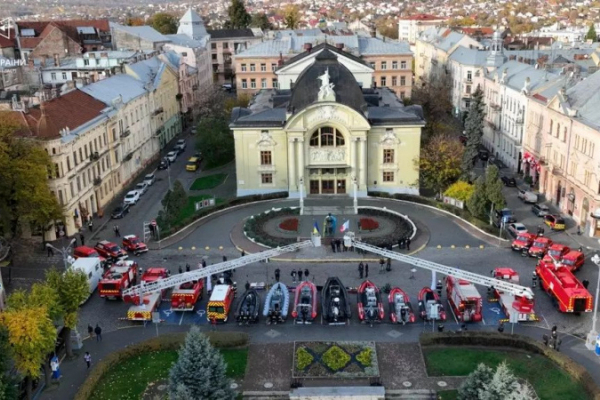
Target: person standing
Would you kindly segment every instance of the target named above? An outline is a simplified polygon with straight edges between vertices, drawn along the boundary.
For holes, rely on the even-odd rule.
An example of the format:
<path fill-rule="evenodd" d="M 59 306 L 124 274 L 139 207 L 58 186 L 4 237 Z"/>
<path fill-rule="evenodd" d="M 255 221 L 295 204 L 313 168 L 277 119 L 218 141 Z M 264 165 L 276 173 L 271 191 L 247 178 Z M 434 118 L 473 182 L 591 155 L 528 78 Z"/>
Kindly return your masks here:
<path fill-rule="evenodd" d="M 382 273 L 384 272 L 384 268 L 385 260 L 382 258 L 381 257 L 379 261 L 380 267 L 380 268 L 379 272 Z"/>
<path fill-rule="evenodd" d="M 113 229 L 116 237 L 120 237 L 120 231 L 118 225 L 114 225 Z"/>
<path fill-rule="evenodd" d="M 186 263 L 186 272 L 190 272 L 191 268 L 189 264 L 190 263 Z"/>
<path fill-rule="evenodd" d="M 391 271 L 391 258 L 388 257 L 387 260 L 386 268 L 388 272 Z"/>
<path fill-rule="evenodd" d="M 46 244 L 47 254 L 48 257 L 54 256 L 54 252 L 51 246 L 52 245 Z"/>
<path fill-rule="evenodd" d="M 206 268 L 207 264 L 205 259 L 202 259 L 202 268 Z"/>
<path fill-rule="evenodd" d="M 292 269 L 291 273 L 292 281 L 295 285 L 296 281 L 296 278 L 297 274 L 295 269 Z"/>
<path fill-rule="evenodd" d="M 94 329 L 89 323 L 88 326 L 88 333 L 90 338 L 92 338 L 94 333 Z"/>
<path fill-rule="evenodd" d="M 305 278 L 308 282 L 309 278 L 309 272 L 308 268 L 305 268 L 304 273 Z"/>
<path fill-rule="evenodd" d="M 536 288 L 537 286 L 537 275 L 535 271 L 533 271 L 532 280 L 532 288 Z"/>
<path fill-rule="evenodd" d="M 180 264 L 178 268 L 179 274 L 183 273 L 183 270 Z"/>
<path fill-rule="evenodd" d="M 52 379 L 57 381 L 60 377 L 59 362 L 58 358 L 55 354 L 52 358 L 50 364 L 52 372 Z"/>
<path fill-rule="evenodd" d="M 85 238 L 83 234 L 84 233 L 80 233 L 79 237 L 80 236 L 81 247 L 82 246 L 86 245 L 85 244 Z"/>
<path fill-rule="evenodd" d="M 97 341 L 102 341 L 102 334 L 101 336 L 102 331 L 101 327 L 97 324 L 94 330 L 94 331 L 96 335 Z"/>
<path fill-rule="evenodd" d="M 245 256 L 245 252 L 242 248 L 241 255 L 241 257 L 244 257 Z"/>
<path fill-rule="evenodd" d="M 87 369 L 89 369 L 91 365 L 91 357 L 90 353 L 86 351 L 84 357 L 84 359 L 87 365 Z"/>
<path fill-rule="evenodd" d="M 298 281 L 301 282 L 302 282 L 303 278 L 303 273 L 302 269 L 299 269 L 297 273 L 298 273 Z"/>
<path fill-rule="evenodd" d="M 359 277 L 362 281 L 363 278 L 364 266 L 362 262 L 363 261 L 361 261 L 358 266 Z"/>
<path fill-rule="evenodd" d="M 410 249 L 411 240 L 410 237 L 407 237 L 405 240 L 406 250 L 409 251 Z"/>
<path fill-rule="evenodd" d="M 276 270 L 275 268 L 274 275 L 275 273 L 275 278 L 276 282 L 279 282 L 280 280 L 280 270 L 278 267 Z"/>
<path fill-rule="evenodd" d="M 442 295 L 443 285 L 441 280 L 438 280 L 436 286 L 436 290 L 439 297 L 441 298 Z"/>
<path fill-rule="evenodd" d="M 369 268 L 368 263 L 365 263 L 365 278 L 368 278 L 369 270 Z"/>
<path fill-rule="evenodd" d="M 331 246 L 332 252 L 335 253 L 336 251 L 336 247 L 335 240 L 331 240 L 330 244 Z"/>
<path fill-rule="evenodd" d="M 93 232 L 93 221 L 91 215 L 88 220 L 88 228 L 90 232 Z"/>
<path fill-rule="evenodd" d="M 225 262 L 227 261 L 227 257 L 224 255 L 223 254 L 222 261 Z"/>
<path fill-rule="evenodd" d="M 341 240 L 337 239 L 336 240 L 336 248 L 338 253 L 341 252 Z"/>

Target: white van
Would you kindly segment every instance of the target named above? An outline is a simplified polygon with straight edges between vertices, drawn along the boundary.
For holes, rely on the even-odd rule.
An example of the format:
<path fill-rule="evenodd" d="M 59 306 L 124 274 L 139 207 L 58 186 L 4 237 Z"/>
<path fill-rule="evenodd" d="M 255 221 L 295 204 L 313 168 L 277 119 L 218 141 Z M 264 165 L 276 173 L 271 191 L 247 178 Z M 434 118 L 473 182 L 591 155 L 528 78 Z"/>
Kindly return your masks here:
<path fill-rule="evenodd" d="M 523 202 L 527 203 L 531 203 L 533 204 L 538 202 L 538 196 L 536 193 L 528 191 L 523 190 L 519 190 L 518 196 Z"/>
<path fill-rule="evenodd" d="M 99 282 L 102 278 L 104 270 L 103 270 L 100 258 L 94 257 L 90 257 L 88 258 L 77 258 L 71 266 L 72 269 L 82 271 L 87 277 L 89 285 L 89 291 L 90 295 L 95 291 L 98 286 Z"/>

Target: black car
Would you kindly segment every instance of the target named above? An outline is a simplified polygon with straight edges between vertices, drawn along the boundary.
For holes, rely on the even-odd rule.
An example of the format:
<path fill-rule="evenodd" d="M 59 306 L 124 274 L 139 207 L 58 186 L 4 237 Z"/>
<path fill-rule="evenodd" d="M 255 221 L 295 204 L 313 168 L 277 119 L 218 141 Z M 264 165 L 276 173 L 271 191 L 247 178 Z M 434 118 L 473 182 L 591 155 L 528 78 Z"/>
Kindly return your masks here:
<path fill-rule="evenodd" d="M 195 156 L 200 162 L 203 161 L 203 157 L 202 153 L 198 151 L 194 154 L 194 158 Z"/>
<path fill-rule="evenodd" d="M 479 156 L 480 160 L 485 161 L 487 161 L 489 158 L 489 152 L 486 150 L 482 150 L 484 149 L 480 150 L 479 151 Z"/>
<path fill-rule="evenodd" d="M 129 204 L 124 203 L 116 208 L 114 210 L 111 215 L 111 218 L 115 219 L 119 219 L 124 217 L 129 211 Z"/>
<path fill-rule="evenodd" d="M 164 170 L 168 168 L 170 164 L 169 160 L 165 158 L 163 158 L 160 163 L 158 167 L 159 170 Z"/>
<path fill-rule="evenodd" d="M 516 187 L 516 181 L 514 177 L 501 176 L 501 180 L 505 186 L 510 187 Z"/>

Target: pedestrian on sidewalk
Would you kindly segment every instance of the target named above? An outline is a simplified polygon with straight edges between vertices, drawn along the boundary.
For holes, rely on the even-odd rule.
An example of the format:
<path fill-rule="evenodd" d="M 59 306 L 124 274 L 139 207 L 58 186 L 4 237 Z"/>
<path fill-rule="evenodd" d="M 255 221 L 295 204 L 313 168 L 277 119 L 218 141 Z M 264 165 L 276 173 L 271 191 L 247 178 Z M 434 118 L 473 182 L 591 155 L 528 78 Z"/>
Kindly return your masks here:
<path fill-rule="evenodd" d="M 380 267 L 379 273 L 380 271 L 380 273 L 384 273 L 384 268 L 385 260 L 382 258 L 381 257 L 379 261 Z"/>
<path fill-rule="evenodd" d="M 280 280 L 280 272 L 281 272 L 279 268 L 278 268 L 274 271 L 275 277 L 276 282 L 279 282 Z"/>
<path fill-rule="evenodd" d="M 441 298 L 442 295 L 443 285 L 441 280 L 438 280 L 436 286 L 436 291 L 439 297 Z"/>
<path fill-rule="evenodd" d="M 368 278 L 369 270 L 369 268 L 368 263 L 365 263 L 365 278 Z"/>
<path fill-rule="evenodd" d="M 96 335 L 97 341 L 102 341 L 102 334 L 101 336 L 102 330 L 101 328 L 97 323 L 94 331 Z"/>
<path fill-rule="evenodd" d="M 296 278 L 297 274 L 295 269 L 292 269 L 291 274 L 292 279 L 292 283 L 296 284 Z"/>
<path fill-rule="evenodd" d="M 407 237 L 405 240 L 406 250 L 409 251 L 410 251 L 410 247 L 411 241 L 410 237 Z"/>
<path fill-rule="evenodd" d="M 305 277 L 308 282 L 309 279 L 309 272 L 308 268 L 305 268 L 304 273 Z"/>
<path fill-rule="evenodd" d="M 241 253 L 241 257 L 244 257 L 246 255 L 244 250 L 242 249 Z"/>
<path fill-rule="evenodd" d="M 301 282 L 302 282 L 303 278 L 303 273 L 302 269 L 299 269 L 297 273 L 298 273 L 298 281 Z"/>
<path fill-rule="evenodd" d="M 120 237 L 121 236 L 120 234 L 120 230 L 117 224 L 116 226 L 115 224 L 114 229 L 113 227 L 116 237 Z"/>
<path fill-rule="evenodd" d="M 94 333 L 94 328 L 90 325 L 92 324 L 88 324 L 88 333 L 90 338 L 92 338 Z"/>
<path fill-rule="evenodd" d="M 93 232 L 93 221 L 91 216 L 90 215 L 88 222 L 88 228 L 90 232 Z"/>
<path fill-rule="evenodd" d="M 207 266 L 206 260 L 204 259 L 202 259 L 202 268 L 206 268 Z"/>
<path fill-rule="evenodd" d="M 388 257 L 387 260 L 386 269 L 388 272 L 391 271 L 391 258 Z"/>
<path fill-rule="evenodd" d="M 190 263 L 186 263 L 186 272 L 190 272 L 191 268 L 189 264 Z"/>
<path fill-rule="evenodd" d="M 49 257 L 54 256 L 54 252 L 52 247 L 50 246 L 52 245 L 47 244 L 46 246 L 47 252 L 47 256 Z"/>
<path fill-rule="evenodd" d="M 222 257 L 222 261 L 225 262 L 227 262 L 227 258 L 224 254 Z"/>
<path fill-rule="evenodd" d="M 179 274 L 183 273 L 183 270 L 180 264 L 178 268 Z"/>
<path fill-rule="evenodd" d="M 360 279 L 362 280 L 363 278 L 364 266 L 362 262 L 363 261 L 361 261 L 358 266 L 359 278 Z"/>
<path fill-rule="evenodd" d="M 331 240 L 330 245 L 333 253 L 336 253 L 336 249 L 335 240 Z"/>
<path fill-rule="evenodd" d="M 84 357 L 84 359 L 87 365 L 87 369 L 89 369 L 91 365 L 91 357 L 90 353 L 86 351 Z"/>
<path fill-rule="evenodd" d="M 86 245 L 85 244 L 85 238 L 83 234 L 84 233 L 80 233 L 79 237 L 80 236 L 81 247 L 82 246 Z"/>
<path fill-rule="evenodd" d="M 336 240 L 336 248 L 338 253 L 341 252 L 341 240 L 337 239 Z"/>
<path fill-rule="evenodd" d="M 50 364 L 52 372 L 52 379 L 57 381 L 60 377 L 60 373 L 59 366 L 60 365 L 58 357 L 57 357 L 55 353 L 51 360 Z"/>

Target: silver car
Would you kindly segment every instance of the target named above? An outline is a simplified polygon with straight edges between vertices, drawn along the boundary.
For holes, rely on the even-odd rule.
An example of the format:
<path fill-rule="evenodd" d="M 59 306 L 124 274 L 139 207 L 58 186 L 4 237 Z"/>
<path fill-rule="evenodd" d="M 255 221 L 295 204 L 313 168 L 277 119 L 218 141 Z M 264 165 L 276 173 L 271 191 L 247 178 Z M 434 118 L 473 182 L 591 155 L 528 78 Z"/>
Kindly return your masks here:
<path fill-rule="evenodd" d="M 146 193 L 148 186 L 146 182 L 144 181 L 145 182 L 138 183 L 135 188 L 135 190 L 137 190 L 139 192 L 140 196 Z"/>
<path fill-rule="evenodd" d="M 146 182 L 147 186 L 151 186 L 155 182 L 156 178 L 154 174 L 149 174 L 144 177 L 144 182 L 145 184 Z"/>
<path fill-rule="evenodd" d="M 545 216 L 550 214 L 550 210 L 546 205 L 540 204 L 534 204 L 531 209 L 534 214 L 539 217 L 545 217 Z"/>

